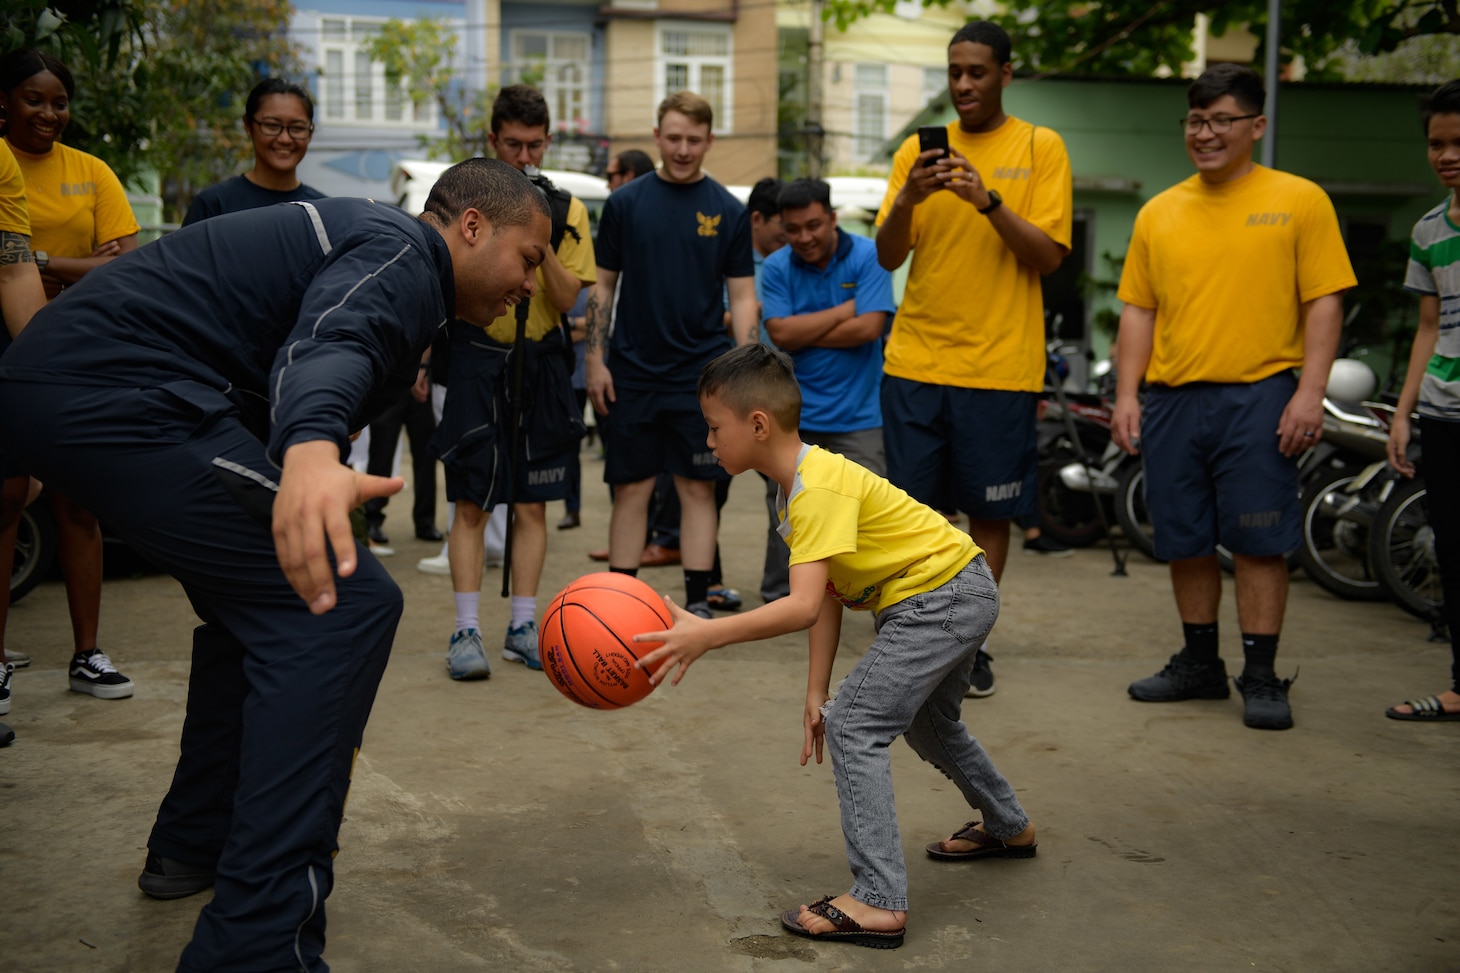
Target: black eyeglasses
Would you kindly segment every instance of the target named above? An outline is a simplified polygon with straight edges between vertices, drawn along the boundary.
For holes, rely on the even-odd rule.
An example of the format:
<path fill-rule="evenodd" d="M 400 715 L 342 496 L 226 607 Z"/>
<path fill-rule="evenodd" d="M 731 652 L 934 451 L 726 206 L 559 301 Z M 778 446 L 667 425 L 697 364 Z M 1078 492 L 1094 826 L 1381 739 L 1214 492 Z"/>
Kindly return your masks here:
<path fill-rule="evenodd" d="M 1231 129 L 1234 122 L 1247 119 L 1253 119 L 1259 117 L 1259 113 L 1238 116 L 1218 115 L 1208 118 L 1203 118 L 1189 115 L 1179 119 L 1179 123 L 1187 135 L 1198 135 L 1204 126 L 1210 128 L 1213 134 L 1220 135 L 1227 134 Z"/>
<path fill-rule="evenodd" d="M 286 130 L 294 140 L 305 140 L 311 137 L 315 127 L 312 123 L 306 123 L 296 122 L 285 125 L 278 120 L 253 118 L 253 122 L 264 135 L 271 137 L 276 137 Z"/>

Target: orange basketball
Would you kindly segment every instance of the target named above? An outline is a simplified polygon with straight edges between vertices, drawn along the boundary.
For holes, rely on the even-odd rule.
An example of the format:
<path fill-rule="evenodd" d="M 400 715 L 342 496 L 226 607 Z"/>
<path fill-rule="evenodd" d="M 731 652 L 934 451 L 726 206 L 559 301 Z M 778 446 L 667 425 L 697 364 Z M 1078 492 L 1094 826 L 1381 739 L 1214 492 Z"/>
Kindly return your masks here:
<path fill-rule="evenodd" d="M 539 636 L 542 667 L 555 687 L 570 700 L 593 709 L 615 709 L 628 706 L 647 696 L 654 688 L 645 672 L 634 667 L 634 661 L 662 644 L 657 642 L 635 643 L 634 635 L 671 628 L 673 620 L 659 595 L 647 583 L 625 574 L 604 572 L 586 575 L 566 586 L 548 605 Z"/>

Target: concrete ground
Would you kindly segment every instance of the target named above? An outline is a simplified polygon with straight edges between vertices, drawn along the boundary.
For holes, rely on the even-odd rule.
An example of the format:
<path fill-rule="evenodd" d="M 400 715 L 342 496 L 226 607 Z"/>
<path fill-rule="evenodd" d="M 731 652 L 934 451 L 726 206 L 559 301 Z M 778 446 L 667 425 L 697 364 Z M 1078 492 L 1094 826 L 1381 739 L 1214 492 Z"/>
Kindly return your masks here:
<path fill-rule="evenodd" d="M 1425 642 L 1426 627 L 1390 605 L 1340 602 L 1296 575 L 1279 666 L 1303 671 L 1292 695 L 1298 727 L 1282 734 L 1244 729 L 1239 700 L 1153 705 L 1128 700 L 1125 684 L 1157 670 L 1180 640 L 1164 568 L 1135 556 L 1127 578 L 1114 578 L 1105 548 L 1061 560 L 1012 557 L 994 642 L 997 695 L 965 705 L 965 719 L 1018 789 L 1040 832 L 1036 860 L 949 864 L 928 860 L 921 848 L 972 817 L 952 785 L 898 743 L 893 756 L 913 896 L 906 945 L 893 953 L 809 942 L 780 933 L 779 911 L 849 887 L 830 766 L 798 766 L 806 648 L 802 636 L 727 649 L 699 661 L 683 683 L 622 712 L 581 710 L 557 694 L 542 675 L 497 660 L 490 682 L 451 684 L 442 663 L 453 615 L 449 581 L 414 570 L 436 547 L 409 539 L 404 501 L 395 502 L 387 526 L 399 553 L 387 562 L 406 593 L 406 616 L 367 731 L 340 840 L 327 955 L 334 971 L 703 971 L 904 970 L 1355 971 L 1460 969 L 1460 897 L 1449 883 L 1460 861 L 1460 724 L 1418 725 L 1385 720 L 1384 706 L 1446 687 L 1448 648 Z M 36 658 L 14 681 L 16 743 L 0 753 L 0 971 L 24 973 L 171 971 L 205 897 L 155 902 L 136 890 L 146 837 L 176 757 L 193 617 L 176 583 L 159 575 L 110 580 L 103 599 L 103 645 L 137 685 L 135 698 L 110 703 L 67 691 L 68 628 L 61 585 L 46 583 L 12 611 L 8 644 Z M 722 529 L 726 578 L 755 604 L 765 529 L 761 483 L 751 475 L 734 485 Z M 607 506 L 598 464 L 587 462 L 584 528 L 551 534 L 544 597 L 592 567 L 584 552 L 606 542 Z M 846 624 L 838 674 L 851 667 L 869 641 L 870 621 Z M 506 625 L 498 571 L 487 572 L 484 629 Z M 678 569 L 642 572 L 659 590 L 683 597 Z M 1222 618 L 1224 655 L 1239 658 L 1230 595 Z"/>

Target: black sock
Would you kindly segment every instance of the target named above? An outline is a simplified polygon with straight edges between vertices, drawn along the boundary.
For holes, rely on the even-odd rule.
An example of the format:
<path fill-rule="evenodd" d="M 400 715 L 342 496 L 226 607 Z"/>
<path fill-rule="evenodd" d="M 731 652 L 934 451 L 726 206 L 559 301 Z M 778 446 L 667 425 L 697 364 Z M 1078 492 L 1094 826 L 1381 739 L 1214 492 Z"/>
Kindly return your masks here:
<path fill-rule="evenodd" d="M 1219 653 L 1218 622 L 1201 624 L 1182 623 L 1185 645 L 1182 654 L 1195 661 L 1211 664 L 1218 662 Z"/>
<path fill-rule="evenodd" d="M 706 602 L 713 572 L 708 570 L 693 570 L 685 569 L 683 573 L 686 593 L 686 605 L 693 605 L 700 602 Z"/>
<path fill-rule="evenodd" d="M 1242 639 L 1244 658 L 1244 675 L 1261 675 L 1270 676 L 1274 675 L 1274 666 L 1279 637 L 1278 635 L 1261 635 L 1242 633 Z"/>
<path fill-rule="evenodd" d="M 637 567 L 633 568 L 609 567 L 609 571 L 613 573 L 618 573 L 627 575 L 631 577 L 637 577 L 638 569 Z"/>

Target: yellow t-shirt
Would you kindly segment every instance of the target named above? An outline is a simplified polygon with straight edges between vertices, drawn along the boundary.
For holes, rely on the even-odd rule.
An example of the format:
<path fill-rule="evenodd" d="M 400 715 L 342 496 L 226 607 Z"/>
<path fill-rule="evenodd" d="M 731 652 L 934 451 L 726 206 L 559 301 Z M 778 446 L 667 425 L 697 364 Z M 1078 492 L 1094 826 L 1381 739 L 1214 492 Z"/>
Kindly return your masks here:
<path fill-rule="evenodd" d="M 0 232 L 18 233 L 27 236 L 31 234 L 24 177 L 6 141 L 0 138 Z"/>
<path fill-rule="evenodd" d="M 568 225 L 576 230 L 581 239 L 575 239 L 572 233 L 565 233 L 556 251 L 559 260 L 570 273 L 587 284 L 596 283 L 596 264 L 587 209 L 579 199 L 575 197 L 570 201 L 567 218 Z M 529 340 L 537 341 L 561 324 L 561 316 L 546 297 L 543 272 L 540 267 L 536 272 L 536 292 L 529 305 L 525 336 Z M 515 340 L 516 330 L 515 312 L 509 308 L 508 313 L 495 320 L 486 329 L 487 336 L 501 343 L 510 344 Z"/>
<path fill-rule="evenodd" d="M 107 165 L 98 158 L 57 142 L 50 153 L 36 156 L 16 149 L 13 153 L 24 175 L 32 234 L 31 249 L 44 251 L 53 256 L 76 258 L 89 257 L 97 246 L 138 232 L 139 228 L 120 182 Z"/>
<path fill-rule="evenodd" d="M 1155 196 L 1138 212 L 1117 295 L 1123 302 L 1156 311 L 1153 348 L 1145 379 L 1153 384 L 1178 385 L 1194 382 L 1252 383 L 1303 364 L 1304 352 L 1300 304 L 1356 286 L 1355 279 L 1331 201 L 1315 183 L 1291 174 L 1257 166 L 1250 173 L 1226 184 L 1208 185 L 1195 175 Z"/>
<path fill-rule="evenodd" d="M 985 216 L 951 192 L 939 190 L 915 208 L 912 220 L 912 256 L 904 296 L 885 350 L 885 372 L 898 378 L 957 387 L 1020 391 L 1043 389 L 1046 357 L 1041 277 L 1036 270 L 1018 261 Z M 1007 207 L 1068 249 L 1072 234 L 1072 178 L 1068 154 L 1060 136 L 1050 129 L 1010 117 L 995 132 L 966 134 L 956 121 L 948 126 L 950 148 L 968 158 L 987 187 L 999 191 Z M 889 185 L 877 219 L 879 226 L 886 218 L 919 152 L 915 134 L 895 153 Z"/>
<path fill-rule="evenodd" d="M 779 530 L 790 549 L 789 564 L 827 560 L 829 569 L 828 592 L 846 608 L 879 611 L 919 593 L 930 591 L 949 581 L 981 551 L 968 534 L 952 526 L 943 515 L 912 499 L 906 492 L 841 455 L 813 446 L 803 446 L 790 498 L 778 498 Z"/>

